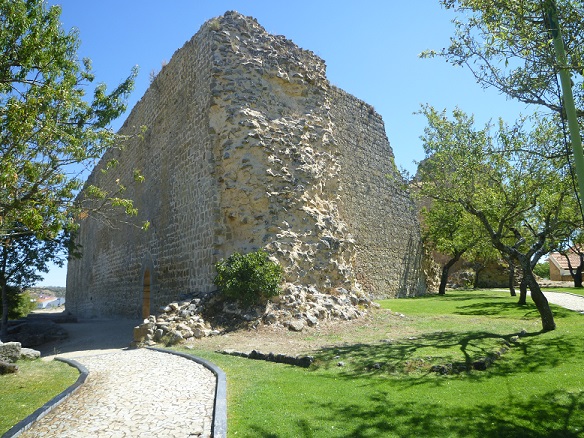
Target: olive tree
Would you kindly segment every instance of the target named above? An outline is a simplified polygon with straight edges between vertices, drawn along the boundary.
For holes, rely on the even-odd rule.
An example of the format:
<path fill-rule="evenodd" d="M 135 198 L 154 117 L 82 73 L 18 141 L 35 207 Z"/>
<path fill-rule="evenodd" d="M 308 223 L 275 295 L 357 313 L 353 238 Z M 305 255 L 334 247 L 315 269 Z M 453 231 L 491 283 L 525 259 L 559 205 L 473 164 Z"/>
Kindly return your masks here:
<path fill-rule="evenodd" d="M 530 121 L 534 128 L 528 131 L 522 119 L 510 127 L 500 120 L 496 130 L 490 124 L 478 130 L 474 126 L 474 119 L 457 108 L 453 113 L 452 120 L 448 118 L 445 111 L 440 112 L 429 106 L 424 106 L 421 112 L 427 117 L 428 124 L 422 137 L 427 158 L 422 162 L 418 171 L 421 193 L 437 202 L 457 205 L 476 218 L 493 245 L 503 256 L 515 260 L 520 268 L 541 317 L 544 331 L 556 329 L 553 314 L 532 270 L 537 260 L 569 235 L 574 228 L 573 206 L 574 198 L 570 196 L 571 182 L 565 158 L 542 156 L 541 151 L 553 151 L 557 146 L 558 135 L 557 124 L 546 119 L 536 118 Z"/>
<path fill-rule="evenodd" d="M 568 68 L 572 78 L 574 98 L 577 114 L 581 121 L 584 117 L 584 51 L 581 46 L 584 39 L 584 2 L 577 0 L 556 0 L 559 25 L 561 29 L 566 53 L 566 65 L 558 64 L 549 30 L 549 14 L 547 1 L 537 0 L 440 0 L 446 9 L 455 11 L 456 16 L 453 20 L 455 31 L 449 46 L 437 51 L 431 50 L 423 52 L 422 57 L 440 56 L 453 65 L 461 65 L 470 69 L 479 84 L 486 88 L 494 88 L 500 92 L 523 103 L 541 105 L 559 114 L 563 112 L 557 75 L 560 68 Z"/>
<path fill-rule="evenodd" d="M 482 251 L 486 242 L 490 243 L 476 218 L 464 210 L 460 204 L 435 201 L 428 206 L 422 209 L 422 217 L 423 237 L 425 244 L 438 253 L 447 257 L 447 261 L 442 264 L 442 269 L 438 295 L 444 295 L 451 268 L 463 257 L 474 260 Z"/>

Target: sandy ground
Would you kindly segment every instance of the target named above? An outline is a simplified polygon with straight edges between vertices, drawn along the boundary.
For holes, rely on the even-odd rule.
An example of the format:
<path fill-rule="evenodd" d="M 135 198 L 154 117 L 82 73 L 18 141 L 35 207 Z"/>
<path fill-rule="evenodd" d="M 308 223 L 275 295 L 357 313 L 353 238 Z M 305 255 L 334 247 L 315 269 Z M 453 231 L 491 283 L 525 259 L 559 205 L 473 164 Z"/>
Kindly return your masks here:
<path fill-rule="evenodd" d="M 282 326 L 261 326 L 256 329 L 234 331 L 220 336 L 213 336 L 197 340 L 193 339 L 186 342 L 187 346 L 213 351 L 227 349 L 249 352 L 254 349 L 258 351 L 288 354 L 306 354 L 324 347 L 361 342 L 373 342 L 413 333 L 405 317 L 387 310 L 372 310 L 367 316 L 351 321 L 340 321 L 322 322 L 315 328 L 307 327 L 301 332 L 294 332 Z M 41 352 L 41 356 L 49 360 L 56 355 L 63 357 L 90 355 L 128 348 L 132 340 L 133 330 L 142 321 L 136 320 L 112 319 L 88 319 L 73 323 L 60 323 L 59 325 L 68 332 L 69 336 L 66 340 L 54 341 L 35 348 Z M 40 318 L 58 318 L 66 313 L 60 312 L 35 312 Z"/>

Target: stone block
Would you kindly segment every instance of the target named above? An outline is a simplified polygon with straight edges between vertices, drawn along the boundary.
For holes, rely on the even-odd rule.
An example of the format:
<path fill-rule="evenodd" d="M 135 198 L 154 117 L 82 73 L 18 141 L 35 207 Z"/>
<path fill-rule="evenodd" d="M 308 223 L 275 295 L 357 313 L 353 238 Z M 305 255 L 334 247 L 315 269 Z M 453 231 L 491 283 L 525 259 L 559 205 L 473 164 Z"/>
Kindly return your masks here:
<path fill-rule="evenodd" d="M 17 361 L 17 360 L 21 358 L 21 352 L 22 348 L 21 343 L 17 342 L 8 342 L 0 344 L 0 361 L 4 362 L 13 363 Z"/>
<path fill-rule="evenodd" d="M 21 359 L 32 360 L 38 359 L 41 355 L 40 351 L 28 348 L 22 348 L 21 351 Z"/>
<path fill-rule="evenodd" d="M 150 324 L 146 323 L 138 326 L 134 327 L 133 332 L 133 341 L 137 343 L 143 342 L 146 340 L 150 330 L 151 330 Z"/>

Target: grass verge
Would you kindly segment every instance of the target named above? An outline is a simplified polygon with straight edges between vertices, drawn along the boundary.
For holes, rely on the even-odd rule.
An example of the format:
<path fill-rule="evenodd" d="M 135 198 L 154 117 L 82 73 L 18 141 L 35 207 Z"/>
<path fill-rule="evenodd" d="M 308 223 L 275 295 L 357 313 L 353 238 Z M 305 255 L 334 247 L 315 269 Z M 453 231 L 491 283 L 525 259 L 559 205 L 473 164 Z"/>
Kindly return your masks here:
<path fill-rule="evenodd" d="M 76 369 L 62 362 L 56 361 L 45 362 L 40 360 L 18 362 L 19 372 L 0 376 L 0 436 L 21 420 L 25 418 L 75 382 L 79 374 Z"/>
<path fill-rule="evenodd" d="M 393 337 L 391 323 L 377 342 L 344 344 L 315 350 L 316 363 L 308 369 L 221 355 L 204 349 L 187 351 L 213 361 L 226 372 L 228 383 L 228 416 L 230 437 L 394 437 L 413 436 L 438 437 L 584 437 L 584 369 L 581 365 L 584 354 L 584 316 L 553 306 L 558 328 L 554 332 L 541 333 L 539 316 L 534 305 L 520 306 L 506 292 L 452 292 L 443 297 L 438 296 L 382 301 L 382 312 L 392 312 L 399 315 L 399 323 L 407 322 L 415 331 L 403 337 Z M 508 345 L 508 350 L 485 371 L 463 371 L 445 375 L 429 371 L 433 365 L 468 364 Z"/>

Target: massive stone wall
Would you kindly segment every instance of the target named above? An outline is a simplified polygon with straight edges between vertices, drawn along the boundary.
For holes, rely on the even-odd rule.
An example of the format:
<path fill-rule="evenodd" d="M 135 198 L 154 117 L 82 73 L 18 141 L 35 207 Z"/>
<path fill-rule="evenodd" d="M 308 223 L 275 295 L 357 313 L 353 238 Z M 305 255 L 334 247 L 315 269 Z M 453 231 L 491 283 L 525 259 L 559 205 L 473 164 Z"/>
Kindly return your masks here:
<path fill-rule="evenodd" d="M 210 21 L 164 67 L 120 131 L 131 135 L 142 125 L 149 127 L 143 139 L 133 137 L 123 151 L 111 151 L 99 165 L 103 167 L 110 158 L 117 158 L 119 165 L 104 175 L 97 168 L 90 180 L 113 189 L 118 178 L 130 188 L 124 195 L 134 199 L 139 211 L 139 219 L 152 222 L 149 231 L 119 224 L 115 230 L 92 218 L 82 223 L 79 241 L 83 246 L 83 258 L 69 262 L 67 289 L 67 308 L 81 316 L 113 315 L 137 316 L 142 312 L 145 271 L 151 276 L 151 305 L 154 309 L 188 292 L 211 292 L 215 261 L 234 252 L 265 248 L 283 265 L 287 282 L 331 294 L 338 288 L 361 291 L 376 297 L 420 294 L 425 288 L 420 266 L 420 233 L 413 204 L 402 186 L 380 116 L 370 106 L 333 86 L 326 79 L 324 62 L 310 51 L 300 49 L 285 37 L 270 35 L 254 20 L 234 12 Z M 128 178 L 138 168 L 147 180 L 136 186 Z"/>

